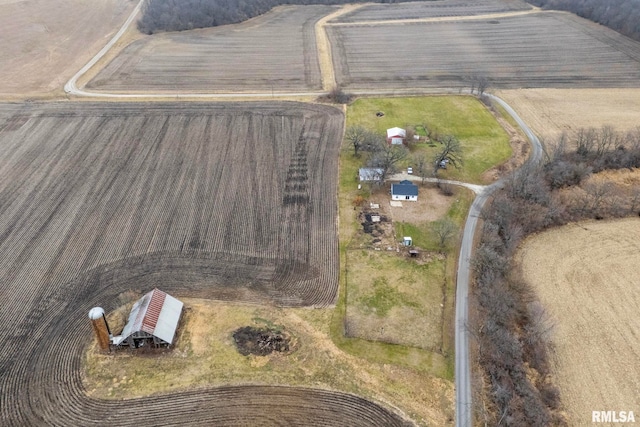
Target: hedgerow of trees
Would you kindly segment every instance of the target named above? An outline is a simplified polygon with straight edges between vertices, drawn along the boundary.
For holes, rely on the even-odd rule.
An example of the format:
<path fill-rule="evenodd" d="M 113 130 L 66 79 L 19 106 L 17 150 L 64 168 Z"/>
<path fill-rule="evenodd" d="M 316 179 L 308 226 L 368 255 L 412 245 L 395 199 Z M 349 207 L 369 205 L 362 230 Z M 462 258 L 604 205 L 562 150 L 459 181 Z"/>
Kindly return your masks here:
<path fill-rule="evenodd" d="M 567 425 L 560 411 L 560 391 L 551 379 L 549 351 L 551 345 L 552 323 L 527 283 L 523 281 L 511 260 L 520 242 L 528 234 L 572 221 L 640 215 L 640 189 L 617 184 L 606 180 L 588 179 L 593 173 L 607 169 L 640 168 L 640 128 L 625 135 L 605 126 L 600 129 L 584 129 L 571 136 L 564 136 L 558 140 L 543 164 L 527 164 L 509 179 L 482 214 L 484 221 L 481 240 L 474 258 L 475 281 L 470 332 L 475 339 L 478 361 L 483 371 L 476 386 L 476 410 L 479 421 L 484 425 L 523 426 Z"/>
<path fill-rule="evenodd" d="M 385 3 L 395 3 L 409 0 L 278 0 L 148 0 L 144 3 L 142 16 L 138 22 L 138 29 L 145 34 L 150 34 L 167 31 L 179 31 L 197 28 L 215 27 L 221 25 L 238 23 L 265 13 L 276 6 L 289 4 L 304 5 L 312 5 L 317 4 L 334 5 L 350 3 L 372 2 Z"/>
<path fill-rule="evenodd" d="M 640 1 L 636 0 L 526 0 L 530 3 L 545 9 L 563 10 L 571 12 L 577 15 L 606 26 L 620 33 L 636 40 L 640 41 Z"/>

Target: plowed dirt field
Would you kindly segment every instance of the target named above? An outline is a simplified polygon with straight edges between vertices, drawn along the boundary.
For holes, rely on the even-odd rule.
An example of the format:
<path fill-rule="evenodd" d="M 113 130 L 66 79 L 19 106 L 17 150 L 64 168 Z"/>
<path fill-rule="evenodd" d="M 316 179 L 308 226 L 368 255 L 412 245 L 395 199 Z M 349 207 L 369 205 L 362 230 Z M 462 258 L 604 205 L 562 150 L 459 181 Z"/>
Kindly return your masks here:
<path fill-rule="evenodd" d="M 593 411 L 640 411 L 640 319 L 637 314 L 640 303 L 640 276 L 638 268 L 638 254 L 640 250 L 640 220 L 635 218 L 614 221 L 579 223 L 542 233 L 527 239 L 519 254 L 525 279 L 532 284 L 555 324 L 553 339 L 556 348 L 555 363 L 557 382 L 562 392 L 562 399 L 570 419 L 570 425 L 579 426 L 591 425 Z"/>
<path fill-rule="evenodd" d="M 393 412 L 354 395 L 301 388 L 279 387 L 224 387 L 142 398 L 124 404 L 87 398 L 82 381 L 81 350 L 92 339 L 86 310 L 99 304 L 112 311 L 118 294 L 130 288 L 145 290 L 156 286 L 178 297 L 189 296 L 290 306 L 325 306 L 334 303 L 337 288 L 336 185 L 337 156 L 344 117 L 334 108 L 290 103 L 254 104 L 125 104 L 53 103 L 0 106 L 0 297 L 2 301 L 0 343 L 0 424 L 9 426 L 38 425 L 139 425 L 141 410 L 148 425 L 362 425 L 402 425 L 403 420 Z"/>
<path fill-rule="evenodd" d="M 321 89 L 321 82 L 314 26 L 319 19 L 336 9 L 329 6 L 288 6 L 277 8 L 266 14 L 238 25 L 228 25 L 214 28 L 148 36 L 131 44 L 112 61 L 88 84 L 86 88 L 107 91 L 143 91 L 239 92 L 257 90 L 300 90 Z"/>
<path fill-rule="evenodd" d="M 333 55 L 337 82 L 344 87 L 353 89 L 414 87 L 453 88 L 469 88 L 468 77 L 474 75 L 484 75 L 490 80 L 493 88 L 544 87 L 640 87 L 640 44 L 604 27 L 565 13 L 540 12 L 520 16 L 481 20 L 439 21 L 394 24 L 393 20 L 369 25 L 351 25 L 329 26 L 328 31 L 333 47 Z"/>

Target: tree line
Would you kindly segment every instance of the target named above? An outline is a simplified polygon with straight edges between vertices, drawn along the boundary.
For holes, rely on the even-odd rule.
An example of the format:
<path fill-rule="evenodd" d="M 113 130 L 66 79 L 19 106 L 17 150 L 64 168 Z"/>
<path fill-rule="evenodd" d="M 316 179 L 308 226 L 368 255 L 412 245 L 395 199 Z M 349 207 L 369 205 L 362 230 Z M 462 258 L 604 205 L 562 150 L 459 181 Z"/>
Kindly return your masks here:
<path fill-rule="evenodd" d="M 147 0 L 143 7 L 142 16 L 138 22 L 138 29 L 145 34 L 150 34 L 167 31 L 179 31 L 200 28 L 213 27 L 221 25 L 238 23 L 267 12 L 276 6 L 289 4 L 302 5 L 313 5 L 317 4 L 332 5 L 351 3 L 373 2 L 384 3 L 395 3 L 409 0 L 278 0 Z"/>
<path fill-rule="evenodd" d="M 549 351 L 552 346 L 553 322 L 537 300 L 534 292 L 523 279 L 512 259 L 517 247 L 527 234 L 575 221 L 640 215 L 640 188 L 615 183 L 591 175 L 604 169 L 640 168 L 640 128 L 628 133 L 615 132 L 610 126 L 599 129 L 582 129 L 572 135 L 564 135 L 554 142 L 542 164 L 527 164 L 512 176 L 495 195 L 492 203 L 482 212 L 483 224 L 481 239 L 473 261 L 475 276 L 469 332 L 474 338 L 478 362 L 482 373 L 476 379 L 476 414 L 483 425 L 519 426 L 524 425 L 568 425 L 560 410 L 560 391 L 552 381 Z"/>
<path fill-rule="evenodd" d="M 550 9 L 568 11 L 582 17 L 606 26 L 624 35 L 636 40 L 640 41 L 640 0 L 582 0 L 526 0 L 530 3 L 545 9 Z"/>

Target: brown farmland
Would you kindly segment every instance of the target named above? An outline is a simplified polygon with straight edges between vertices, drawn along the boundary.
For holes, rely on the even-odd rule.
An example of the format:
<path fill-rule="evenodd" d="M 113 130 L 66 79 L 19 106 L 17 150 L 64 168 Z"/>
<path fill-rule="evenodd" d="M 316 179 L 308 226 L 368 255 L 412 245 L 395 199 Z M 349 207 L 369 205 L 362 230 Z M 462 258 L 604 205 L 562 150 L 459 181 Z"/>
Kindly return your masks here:
<path fill-rule="evenodd" d="M 289 306 L 325 306 L 334 303 L 337 287 L 336 170 L 343 115 L 333 108 L 289 103 L 251 104 L 122 104 L 56 103 L 37 105 L 0 105 L 0 276 L 2 301 L 0 343 L 0 425 L 88 425 L 106 421 L 113 425 L 139 425 L 141 411 L 147 424 L 234 425 L 276 424 L 293 425 L 368 425 L 379 419 L 386 425 L 402 425 L 402 419 L 393 412 L 351 394 L 289 387 L 222 387 L 136 399 L 125 404 L 88 398 L 82 385 L 81 354 L 91 337 L 86 310 L 97 304 L 110 311 L 118 304 L 116 295 L 131 288 L 145 290 L 156 286 L 179 297 L 191 296 Z"/>
<path fill-rule="evenodd" d="M 64 83 L 106 44 L 107 40 L 124 22 L 137 3 L 129 0 L 103 0 L 90 2 L 78 0 L 0 0 L 0 93 L 5 96 L 33 96 L 62 90 Z"/>
<path fill-rule="evenodd" d="M 391 88 L 405 87 L 468 88 L 467 77 L 473 75 L 486 75 L 494 88 L 535 87 L 640 87 L 640 44 L 605 28 L 565 13 L 540 12 L 516 17 L 483 20 L 417 23 L 397 25 L 392 24 L 329 26 L 328 30 L 333 46 L 333 55 L 337 82 L 347 89 L 365 89 L 373 86 Z"/>
<path fill-rule="evenodd" d="M 582 128 L 610 126 L 619 131 L 624 132 L 632 130 L 640 125 L 640 89 L 636 88 L 618 89 L 549 89 L 527 89 L 505 90 L 500 91 L 496 94 L 506 101 L 517 111 L 519 116 L 540 136 L 546 141 L 552 141 L 565 131 L 570 134 Z"/>
<path fill-rule="evenodd" d="M 158 34 L 146 37 L 131 44 L 112 61 L 88 84 L 86 88 L 108 91 L 159 91 L 238 92 L 256 90 L 309 90 L 322 88 L 314 28 L 315 22 L 335 9 L 328 6 L 313 6 L 303 7 L 289 6 L 277 8 L 266 14 L 241 24 L 175 33 Z"/>
<path fill-rule="evenodd" d="M 342 23 L 386 20 L 432 18 L 459 16 L 474 16 L 520 10 L 528 10 L 532 7 L 520 0 L 485 0 L 481 1 L 457 0 L 449 0 L 445 1 L 429 1 L 383 4 L 370 4 L 339 17 L 333 21 Z"/>
<path fill-rule="evenodd" d="M 562 392 L 562 399 L 569 417 L 570 425 L 579 426 L 591 425 L 592 411 L 635 411 L 637 421 L 640 404 L 640 340 L 640 319 L 637 314 L 640 303 L 640 276 L 638 272 L 638 253 L 640 249 L 640 221 L 637 217 L 615 221 L 580 223 L 545 232 L 532 237 L 525 242 L 519 254 L 525 279 L 531 283 L 555 325 L 552 341 L 555 345 L 555 368 L 558 384 Z"/>

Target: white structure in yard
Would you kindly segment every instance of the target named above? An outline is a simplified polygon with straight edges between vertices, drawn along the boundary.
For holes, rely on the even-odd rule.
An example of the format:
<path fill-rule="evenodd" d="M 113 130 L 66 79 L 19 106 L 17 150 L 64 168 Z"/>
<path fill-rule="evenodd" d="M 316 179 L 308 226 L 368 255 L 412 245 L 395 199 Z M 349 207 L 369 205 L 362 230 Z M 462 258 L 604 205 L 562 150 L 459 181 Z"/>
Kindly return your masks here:
<path fill-rule="evenodd" d="M 387 143 L 393 145 L 400 145 L 404 144 L 406 137 L 406 132 L 404 129 L 397 127 L 387 129 Z"/>
<path fill-rule="evenodd" d="M 418 201 L 418 187 L 410 181 L 404 180 L 399 183 L 391 185 L 391 195 L 393 201 Z"/>
<path fill-rule="evenodd" d="M 145 295 L 134 304 L 126 324 L 121 334 L 111 339 L 111 344 L 117 347 L 128 346 L 132 348 L 136 348 L 148 345 L 158 346 L 168 346 L 172 344 L 181 317 L 183 306 L 182 302 L 160 290 L 155 289 Z"/>
<path fill-rule="evenodd" d="M 359 168 L 359 182 L 374 182 L 381 181 L 384 172 L 382 168 Z"/>

